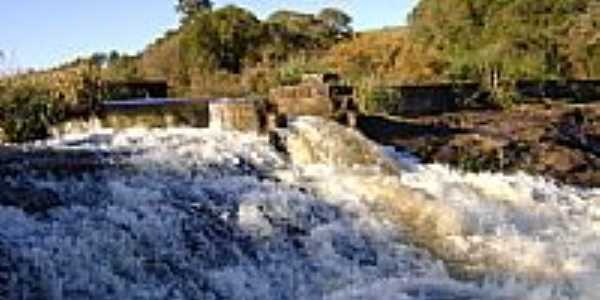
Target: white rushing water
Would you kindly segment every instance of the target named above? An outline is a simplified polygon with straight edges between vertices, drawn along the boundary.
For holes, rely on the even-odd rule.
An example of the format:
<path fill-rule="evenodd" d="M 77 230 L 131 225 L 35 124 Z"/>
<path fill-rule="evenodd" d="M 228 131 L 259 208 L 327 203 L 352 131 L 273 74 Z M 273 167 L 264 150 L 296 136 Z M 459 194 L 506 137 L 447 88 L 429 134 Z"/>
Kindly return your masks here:
<path fill-rule="evenodd" d="M 291 162 L 273 149 L 265 138 L 256 135 L 198 129 L 136 129 L 120 131 L 101 130 L 62 137 L 30 145 L 24 148 L 99 153 L 109 167 L 65 174 L 25 171 L 17 175 L 4 175 L 4 182 L 34 190 L 45 190 L 59 196 L 60 204 L 39 212 L 26 212 L 16 207 L 0 206 L 0 299 L 148 299 L 437 299 L 441 300 L 494 299 L 598 299 L 600 286 L 600 191 L 558 186 L 552 182 L 524 175 L 464 174 L 439 165 L 423 165 L 399 153 L 384 151 L 350 132 L 349 139 L 357 138 L 357 151 L 372 153 L 356 167 L 336 155 L 336 147 L 321 142 L 344 130 L 309 117 L 295 122 L 294 130 L 310 148 L 310 160 L 301 148 L 290 148 Z M 468 274 L 467 266 L 475 266 L 469 279 L 459 278 L 452 269 L 457 266 Z M 461 261 L 448 260 L 462 254 Z"/>

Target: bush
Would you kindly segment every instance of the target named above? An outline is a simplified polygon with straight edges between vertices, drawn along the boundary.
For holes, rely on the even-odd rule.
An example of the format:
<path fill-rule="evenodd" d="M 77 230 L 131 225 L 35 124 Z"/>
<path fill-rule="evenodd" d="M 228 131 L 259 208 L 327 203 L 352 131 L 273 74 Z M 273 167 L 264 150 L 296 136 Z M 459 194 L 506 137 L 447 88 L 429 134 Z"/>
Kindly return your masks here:
<path fill-rule="evenodd" d="M 10 142 L 20 142 L 47 137 L 50 127 L 70 117 L 88 116 L 94 111 L 102 96 L 101 84 L 98 70 L 89 66 L 81 65 L 64 69 L 45 72 L 22 74 L 0 80 L 0 127 L 5 139 Z"/>
<path fill-rule="evenodd" d="M 34 139 L 44 138 L 48 136 L 50 127 L 65 117 L 65 111 L 57 101 L 52 96 L 52 91 L 46 87 L 34 84 L 34 82 L 25 81 L 23 82 L 13 82 L 5 85 L 0 96 L 0 125 L 4 132 L 4 137 L 10 142 L 23 142 Z"/>

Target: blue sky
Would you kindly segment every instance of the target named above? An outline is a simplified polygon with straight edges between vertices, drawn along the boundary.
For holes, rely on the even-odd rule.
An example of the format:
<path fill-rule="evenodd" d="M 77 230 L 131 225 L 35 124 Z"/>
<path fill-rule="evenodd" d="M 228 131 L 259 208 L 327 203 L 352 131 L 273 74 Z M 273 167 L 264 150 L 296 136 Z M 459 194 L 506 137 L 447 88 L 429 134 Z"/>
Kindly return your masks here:
<path fill-rule="evenodd" d="M 82 55 L 88 55 L 94 52 L 116 50 L 129 53 L 135 53 L 142 50 L 144 46 L 167 30 L 177 26 L 178 18 L 173 9 L 176 0 L 6 0 L 0 0 L 0 49 L 5 52 L 5 57 L 0 60 L 0 71 L 30 68 L 43 68 L 56 65 Z M 308 12 L 315 12 L 326 5 L 341 8 L 351 14 L 355 20 L 354 26 L 358 29 L 368 29 L 402 24 L 417 0 L 277 0 L 254 0 L 222 1 L 216 0 L 216 5 L 235 4 L 249 9 L 262 18 L 279 9 L 290 9 Z"/>

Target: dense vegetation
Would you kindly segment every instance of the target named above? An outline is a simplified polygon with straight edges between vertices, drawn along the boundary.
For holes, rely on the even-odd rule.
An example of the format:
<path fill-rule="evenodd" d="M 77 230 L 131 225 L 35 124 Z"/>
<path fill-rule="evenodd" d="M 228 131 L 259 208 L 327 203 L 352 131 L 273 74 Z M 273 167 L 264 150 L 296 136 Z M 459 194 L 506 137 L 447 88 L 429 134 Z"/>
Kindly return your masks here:
<path fill-rule="evenodd" d="M 145 50 L 135 55 L 124 55 L 117 52 L 95 54 L 42 73 L 24 74 L 3 83 L 0 91 L 4 104 L 22 100 L 10 85 L 25 78 L 46 78 L 43 86 L 53 91 L 57 85 L 49 79 L 84 68 L 98 80 L 162 79 L 168 81 L 172 96 L 183 97 L 266 95 L 272 86 L 295 83 L 303 72 L 336 71 L 359 88 L 364 108 L 371 107 L 370 102 L 381 101 L 382 92 L 376 87 L 392 84 L 434 82 L 464 80 L 481 82 L 498 99 L 510 94 L 500 82 L 509 82 L 520 79 L 600 78 L 600 6 L 596 0 L 499 0 L 489 1 L 467 0 L 421 0 L 410 16 L 407 26 L 376 31 L 355 33 L 352 27 L 352 17 L 337 9 L 327 8 L 316 14 L 308 14 L 292 11 L 278 11 L 261 21 L 250 11 L 232 5 L 214 9 L 211 0 L 177 0 L 175 7 L 181 16 L 180 26 L 168 32 L 147 46 Z M 67 95 L 51 97 L 51 102 L 78 102 Z M 81 93 L 93 94 L 92 99 L 101 98 L 96 88 Z M 1 117 L 5 119 L 12 114 L 4 107 Z M 49 94 L 36 88 L 34 93 Z M 27 85 L 15 84 L 19 89 Z"/>
<path fill-rule="evenodd" d="M 503 78 L 587 78 L 600 76 L 600 22 L 600 3 L 593 0 L 506 0 L 500 1 L 450 0 L 443 1 L 429 0 L 421 0 L 409 19 L 413 39 L 439 50 L 447 66 L 445 73 L 449 78 L 474 79 L 487 80 L 486 76 L 499 76 Z"/>
<path fill-rule="evenodd" d="M 80 66 L 66 69 L 59 72 L 57 71 L 18 75 L 0 81 L 0 126 L 5 139 L 15 142 L 21 142 L 33 139 L 46 137 L 50 126 L 70 116 L 90 113 L 101 96 L 100 76 L 93 69 Z"/>
<path fill-rule="evenodd" d="M 182 25 L 178 30 L 170 32 L 150 45 L 140 57 L 140 76 L 147 78 L 162 78 L 168 80 L 176 96 L 206 96 L 217 95 L 234 96 L 251 93 L 265 94 L 268 88 L 288 78 L 298 60 L 308 60 L 315 57 L 315 53 L 324 51 L 342 39 L 350 37 L 350 17 L 340 11 L 332 9 L 324 9 L 318 16 L 288 11 L 279 11 L 262 21 L 250 12 L 236 6 L 228 6 L 215 10 L 202 9 L 191 15 L 184 17 Z"/>

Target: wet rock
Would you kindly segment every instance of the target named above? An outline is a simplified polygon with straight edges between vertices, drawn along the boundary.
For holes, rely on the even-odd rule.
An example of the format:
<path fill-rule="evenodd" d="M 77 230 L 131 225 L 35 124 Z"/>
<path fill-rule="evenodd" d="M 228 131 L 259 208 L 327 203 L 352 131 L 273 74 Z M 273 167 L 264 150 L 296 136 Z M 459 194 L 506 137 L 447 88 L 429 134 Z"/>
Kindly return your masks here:
<path fill-rule="evenodd" d="M 0 144 L 4 143 L 7 140 L 6 135 L 3 129 L 1 127 L 0 130 Z"/>
<path fill-rule="evenodd" d="M 485 170 L 491 170 L 495 171 L 503 169 L 509 162 L 505 157 L 504 149 L 508 143 L 504 140 L 491 137 L 483 136 L 479 134 L 467 134 L 457 136 L 449 141 L 431 155 L 432 161 L 450 162 L 464 170 L 477 172 Z"/>
<path fill-rule="evenodd" d="M 577 164 L 579 159 L 576 153 L 574 153 L 563 147 L 551 147 L 553 148 L 538 155 L 539 160 L 537 163 L 539 168 L 548 170 L 550 171 L 555 170 L 559 172 L 567 172 L 573 169 Z"/>
<path fill-rule="evenodd" d="M 434 162 L 445 163 L 470 171 L 491 171 L 512 173 L 522 171 L 535 175 L 549 177 L 561 183 L 592 187 L 600 186 L 600 143 L 600 104 L 590 104 L 584 106 L 562 105 L 522 105 L 506 111 L 465 111 L 434 116 L 419 116 L 411 118 L 384 118 L 363 120 L 359 128 L 370 138 L 380 143 L 405 149 L 418 156 L 425 162 Z"/>

